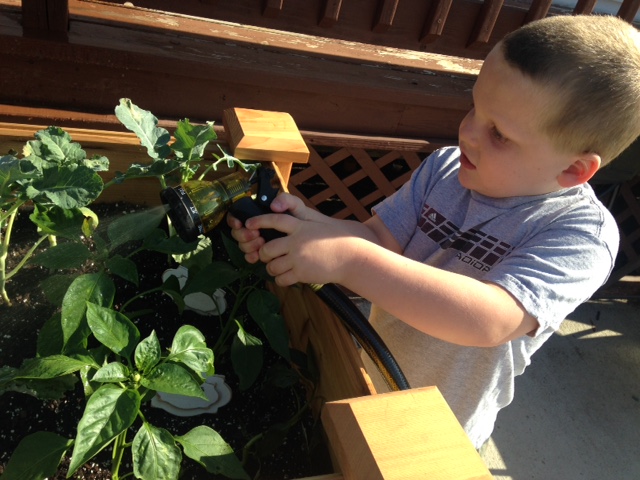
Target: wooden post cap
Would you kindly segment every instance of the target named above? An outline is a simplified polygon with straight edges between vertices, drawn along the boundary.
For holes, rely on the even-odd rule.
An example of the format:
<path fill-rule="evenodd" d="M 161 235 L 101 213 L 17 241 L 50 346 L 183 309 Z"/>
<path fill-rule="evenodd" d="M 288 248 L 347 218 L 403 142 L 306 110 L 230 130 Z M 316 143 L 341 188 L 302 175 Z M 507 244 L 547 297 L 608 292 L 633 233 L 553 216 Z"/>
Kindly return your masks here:
<path fill-rule="evenodd" d="M 492 477 L 437 387 L 427 387 L 330 402 L 325 405 L 322 414 L 322 421 L 332 449 L 345 480 L 472 480 L 488 480 Z"/>
<path fill-rule="evenodd" d="M 223 122 L 227 136 L 229 145 L 234 155 L 241 160 L 270 161 L 281 163 L 308 163 L 310 152 L 290 114 L 283 112 L 275 112 L 237 108 L 223 110 Z"/>

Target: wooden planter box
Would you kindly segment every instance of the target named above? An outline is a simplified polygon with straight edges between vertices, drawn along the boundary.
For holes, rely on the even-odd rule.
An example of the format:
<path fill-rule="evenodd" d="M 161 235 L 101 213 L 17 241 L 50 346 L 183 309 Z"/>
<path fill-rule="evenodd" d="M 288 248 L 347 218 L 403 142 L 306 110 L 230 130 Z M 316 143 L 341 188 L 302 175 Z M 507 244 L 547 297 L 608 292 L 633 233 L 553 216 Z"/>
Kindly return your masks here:
<path fill-rule="evenodd" d="M 324 400 L 316 405 L 316 412 L 321 415 L 332 457 L 335 473 L 314 478 L 314 480 L 437 479 L 491 479 L 490 474 L 438 390 L 434 387 L 377 395 L 365 370 L 355 343 L 336 315 L 306 286 L 283 288 L 272 285 L 271 289 L 282 301 L 282 313 L 288 325 L 293 347 L 305 351 L 310 345 L 315 353 L 320 375 L 318 397 Z M 101 154 L 110 158 L 111 171 L 124 170 L 133 162 L 147 163 L 148 158 L 134 135 L 120 132 L 77 129 L 66 129 L 73 139 L 81 144 L 88 155 Z M 99 200 L 105 202 L 123 201 L 156 206 L 159 202 L 157 180 L 147 182 L 136 180 L 135 190 L 128 187 L 134 183 L 111 187 Z M 0 151 L 7 151 L 11 148 L 20 151 L 25 142 L 33 138 L 33 134 L 45 126 L 0 123 Z M 273 164 L 285 186 L 292 170 L 290 164 L 279 162 Z M 219 130 L 219 136 L 224 140 L 226 132 Z M 432 145 L 421 145 L 428 150 Z"/>

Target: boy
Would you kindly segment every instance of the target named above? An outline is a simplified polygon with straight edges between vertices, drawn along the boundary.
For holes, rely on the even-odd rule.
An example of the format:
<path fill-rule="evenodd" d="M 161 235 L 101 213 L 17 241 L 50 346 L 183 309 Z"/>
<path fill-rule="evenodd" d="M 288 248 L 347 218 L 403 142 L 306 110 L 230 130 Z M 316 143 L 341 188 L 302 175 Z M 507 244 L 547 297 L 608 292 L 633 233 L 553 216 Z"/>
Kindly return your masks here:
<path fill-rule="evenodd" d="M 285 194 L 275 198 L 271 208 L 276 213 L 288 211 L 291 215 L 269 214 L 247 220 L 245 229 L 233 216 L 227 219 L 249 262 L 263 261 L 280 286 L 302 283 L 337 283 L 373 302 L 370 320 L 400 364 L 411 386 L 437 385 L 477 449 L 484 444 L 492 432 L 497 413 L 513 399 L 514 377 L 522 373 L 536 350 L 545 342 L 566 316 L 603 284 L 612 270 L 619 239 L 615 221 L 586 183 L 600 167 L 612 160 L 640 134 L 640 32 L 618 18 L 596 16 L 560 16 L 532 22 L 504 38 L 487 56 L 473 90 L 474 107 L 459 125 L 459 146 L 433 152 L 399 191 L 374 208 L 374 217 L 362 223 L 329 218 L 305 206 L 298 198 Z M 261 228 L 274 228 L 288 235 L 267 243 L 258 235 Z"/>

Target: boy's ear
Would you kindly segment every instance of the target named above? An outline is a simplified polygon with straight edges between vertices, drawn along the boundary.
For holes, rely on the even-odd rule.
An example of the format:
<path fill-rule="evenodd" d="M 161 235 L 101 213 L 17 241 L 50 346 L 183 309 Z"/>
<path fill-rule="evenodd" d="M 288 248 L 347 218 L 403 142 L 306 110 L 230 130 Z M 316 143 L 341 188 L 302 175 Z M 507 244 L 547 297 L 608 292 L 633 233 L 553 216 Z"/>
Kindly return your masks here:
<path fill-rule="evenodd" d="M 598 154 L 590 152 L 586 152 L 575 158 L 573 163 L 558 176 L 557 180 L 560 186 L 564 188 L 568 188 L 583 184 L 590 180 L 600 167 L 601 163 L 601 159 Z"/>

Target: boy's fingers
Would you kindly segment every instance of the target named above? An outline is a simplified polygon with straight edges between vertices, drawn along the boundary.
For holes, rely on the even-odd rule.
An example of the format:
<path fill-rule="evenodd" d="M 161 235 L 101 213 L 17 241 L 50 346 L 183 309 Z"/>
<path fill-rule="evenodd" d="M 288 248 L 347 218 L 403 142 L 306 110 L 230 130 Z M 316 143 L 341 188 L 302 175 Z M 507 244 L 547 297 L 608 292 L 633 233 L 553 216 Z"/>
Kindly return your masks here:
<path fill-rule="evenodd" d="M 277 213 L 281 213 L 288 212 L 295 216 L 295 211 L 305 204 L 297 197 L 293 195 L 286 193 L 282 193 L 275 198 L 271 204 L 271 210 Z"/>
<path fill-rule="evenodd" d="M 295 217 L 286 214 L 273 213 L 275 214 L 266 214 L 248 219 L 244 226 L 252 230 L 269 229 L 274 229 L 286 234 L 293 233 L 299 221 Z"/>
<path fill-rule="evenodd" d="M 235 217 L 230 213 L 227 213 L 226 218 L 228 226 L 233 229 L 239 229 L 243 226 L 241 221 Z"/>
<path fill-rule="evenodd" d="M 263 246 L 265 242 L 263 238 L 258 236 L 258 237 L 252 239 L 242 240 L 236 240 L 241 251 L 246 254 L 250 254 L 253 252 L 257 253 L 259 249 Z M 241 234 L 241 230 L 236 233 Z M 235 238 L 232 232 L 232 236 Z"/>
<path fill-rule="evenodd" d="M 260 260 L 258 251 L 253 251 L 245 254 L 245 259 L 248 263 L 252 264 L 256 263 Z"/>

